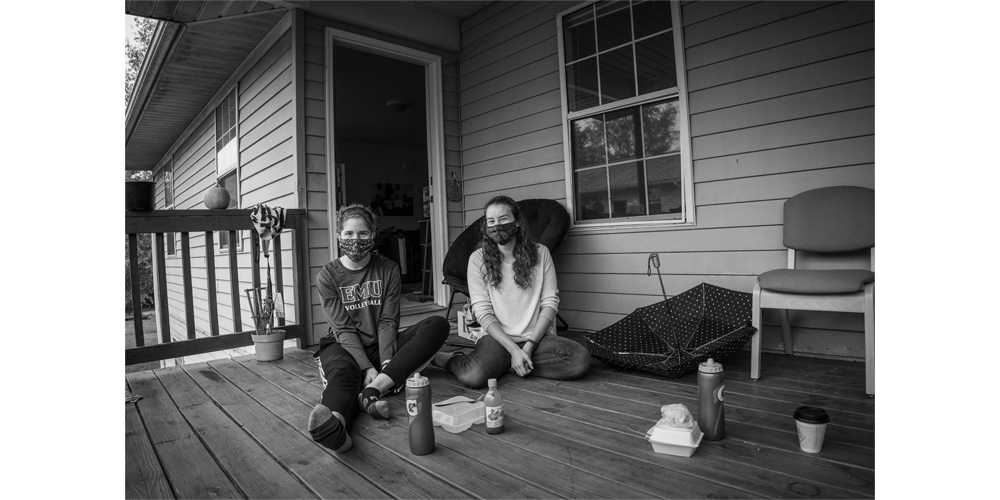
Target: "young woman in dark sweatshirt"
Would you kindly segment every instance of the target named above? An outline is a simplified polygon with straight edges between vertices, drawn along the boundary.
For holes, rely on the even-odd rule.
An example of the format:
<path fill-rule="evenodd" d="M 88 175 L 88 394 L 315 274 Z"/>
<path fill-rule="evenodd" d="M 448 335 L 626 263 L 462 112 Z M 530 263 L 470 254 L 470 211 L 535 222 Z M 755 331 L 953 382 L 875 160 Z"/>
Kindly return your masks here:
<path fill-rule="evenodd" d="M 309 417 L 308 430 L 315 441 L 337 452 L 347 452 L 353 444 L 347 432 L 360 409 L 375 418 L 385 419 L 390 417 L 389 404 L 379 398 L 389 390 L 401 387 L 412 373 L 428 362 L 443 344 L 449 333 L 450 324 L 443 317 L 437 316 L 425 319 L 403 331 L 399 331 L 400 270 L 396 263 L 372 251 L 377 230 L 376 217 L 368 207 L 356 204 L 339 209 L 337 216 L 337 234 L 341 256 L 325 266 L 317 275 L 317 285 L 330 331 L 321 341 L 316 356 L 325 385 L 321 403 L 315 407 Z"/>

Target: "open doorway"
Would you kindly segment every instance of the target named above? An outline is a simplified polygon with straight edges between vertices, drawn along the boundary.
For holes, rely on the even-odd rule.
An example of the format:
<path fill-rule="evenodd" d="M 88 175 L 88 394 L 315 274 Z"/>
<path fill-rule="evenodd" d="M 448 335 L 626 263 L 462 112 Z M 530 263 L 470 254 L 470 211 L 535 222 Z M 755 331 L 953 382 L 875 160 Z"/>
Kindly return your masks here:
<path fill-rule="evenodd" d="M 333 150 L 336 167 L 336 205 L 360 203 L 369 207 L 378 215 L 378 238 L 375 251 L 398 263 L 401 273 L 401 312 L 434 302 L 434 261 L 430 236 L 431 226 L 431 208 L 428 202 L 431 172 L 428 152 L 427 109 L 424 66 L 334 43 L 330 52 L 333 77 Z"/>

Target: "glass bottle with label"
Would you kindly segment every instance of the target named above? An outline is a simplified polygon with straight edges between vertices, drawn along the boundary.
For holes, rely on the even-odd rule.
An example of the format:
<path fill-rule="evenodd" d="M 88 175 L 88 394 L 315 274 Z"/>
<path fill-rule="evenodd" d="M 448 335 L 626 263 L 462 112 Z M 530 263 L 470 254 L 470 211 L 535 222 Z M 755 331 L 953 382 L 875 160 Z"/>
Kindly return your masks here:
<path fill-rule="evenodd" d="M 504 403 L 501 395 L 497 389 L 497 381 L 494 377 L 488 380 L 488 391 L 484 399 L 485 411 L 485 420 L 486 430 L 488 434 L 498 434 L 504 432 Z"/>

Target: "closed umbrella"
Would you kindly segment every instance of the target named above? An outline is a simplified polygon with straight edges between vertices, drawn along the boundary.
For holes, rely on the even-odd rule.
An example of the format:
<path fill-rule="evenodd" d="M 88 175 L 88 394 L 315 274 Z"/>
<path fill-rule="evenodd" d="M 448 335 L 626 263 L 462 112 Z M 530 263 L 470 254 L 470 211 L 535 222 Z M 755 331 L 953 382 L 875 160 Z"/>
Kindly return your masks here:
<path fill-rule="evenodd" d="M 709 358 L 720 359 L 740 351 L 756 330 L 751 324 L 752 293 L 731 290 L 706 283 L 701 284 L 669 299 L 663 291 L 665 300 L 636 310 L 611 326 L 585 337 L 593 356 L 613 366 L 649 372 L 674 378 L 679 377 L 697 368 L 699 364 Z M 651 254 L 649 261 L 659 271 L 659 262 L 657 254 Z"/>

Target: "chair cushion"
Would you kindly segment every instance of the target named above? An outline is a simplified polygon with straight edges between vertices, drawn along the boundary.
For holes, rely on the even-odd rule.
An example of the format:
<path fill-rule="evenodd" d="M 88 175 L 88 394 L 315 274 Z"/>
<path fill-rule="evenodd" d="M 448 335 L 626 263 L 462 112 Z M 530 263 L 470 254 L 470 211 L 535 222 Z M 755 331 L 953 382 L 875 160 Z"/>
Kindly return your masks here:
<path fill-rule="evenodd" d="M 862 291 L 865 284 L 874 282 L 875 278 L 874 272 L 866 270 L 843 269 L 839 270 L 813 270 L 791 269 L 779 269 L 766 272 L 759 276 L 758 281 L 762 289 L 778 292 L 801 294 L 827 294 L 850 293 Z"/>

